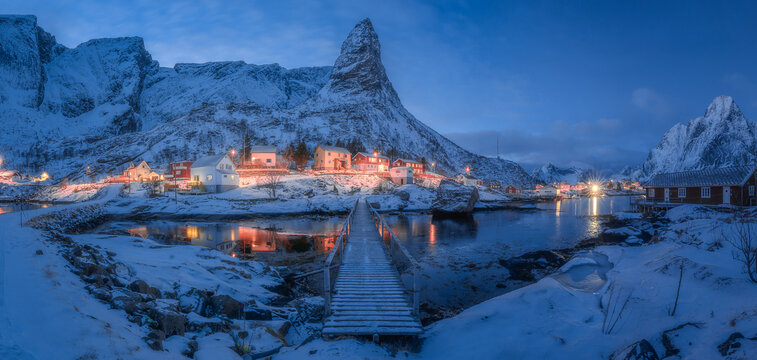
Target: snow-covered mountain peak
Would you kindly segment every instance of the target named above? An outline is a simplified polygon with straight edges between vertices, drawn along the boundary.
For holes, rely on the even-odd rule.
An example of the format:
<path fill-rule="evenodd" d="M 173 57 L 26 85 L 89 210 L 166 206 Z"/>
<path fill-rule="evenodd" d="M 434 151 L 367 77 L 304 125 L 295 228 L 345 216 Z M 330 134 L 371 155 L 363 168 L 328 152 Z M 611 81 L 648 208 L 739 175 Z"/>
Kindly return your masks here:
<path fill-rule="evenodd" d="M 732 97 L 723 95 L 716 97 L 708 107 L 705 113 L 704 117 L 709 119 L 732 120 L 739 120 L 744 117 L 742 111 L 735 102 Z"/>
<path fill-rule="evenodd" d="M 340 54 L 336 60 L 330 77 L 330 81 L 323 94 L 334 93 L 340 93 L 352 95 L 362 94 L 371 97 L 378 96 L 391 102 L 399 101 L 397 95 L 387 76 L 381 60 L 381 53 L 379 39 L 370 20 L 366 18 L 357 24 L 349 34 L 342 45 Z"/>
<path fill-rule="evenodd" d="M 705 112 L 704 116 L 693 119 L 686 124 L 678 123 L 665 133 L 657 147 L 651 150 L 647 159 L 639 170 L 633 177 L 645 180 L 659 173 L 673 172 L 753 164 L 757 159 L 757 124 L 747 119 L 733 99 L 728 96 L 719 96 L 714 99 Z"/>

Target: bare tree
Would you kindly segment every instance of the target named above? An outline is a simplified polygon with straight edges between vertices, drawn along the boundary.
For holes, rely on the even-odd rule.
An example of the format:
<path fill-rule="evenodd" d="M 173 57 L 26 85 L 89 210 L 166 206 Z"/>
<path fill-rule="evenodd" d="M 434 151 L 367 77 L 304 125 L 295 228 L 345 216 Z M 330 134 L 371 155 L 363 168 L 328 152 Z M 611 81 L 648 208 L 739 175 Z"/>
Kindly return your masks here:
<path fill-rule="evenodd" d="M 616 288 L 616 283 L 612 282 L 608 287 L 608 293 L 607 291 L 608 298 L 606 304 L 605 304 L 600 297 L 600 306 L 604 317 L 602 325 L 602 332 L 607 335 L 611 334 L 621 319 L 633 294 L 633 289 L 629 290 L 626 296 L 623 296 L 623 288 Z"/>
<path fill-rule="evenodd" d="M 680 272 L 679 273 L 679 278 L 675 299 L 674 304 L 672 308 L 670 311 L 670 307 L 668 312 L 670 316 L 675 316 L 676 311 L 680 293 L 685 265 L 683 260 L 682 259 L 679 265 Z"/>
<path fill-rule="evenodd" d="M 262 182 L 261 186 L 266 190 L 269 195 L 270 199 L 275 199 L 277 196 L 277 191 L 281 181 L 282 175 L 280 172 L 274 171 L 267 171 L 261 178 Z"/>
<path fill-rule="evenodd" d="M 733 223 L 735 229 L 728 234 L 723 233 L 722 237 L 733 246 L 733 257 L 743 265 L 751 281 L 757 283 L 757 242 L 754 238 L 757 233 L 753 228 L 755 226 L 750 218 L 742 214 L 735 214 Z"/>

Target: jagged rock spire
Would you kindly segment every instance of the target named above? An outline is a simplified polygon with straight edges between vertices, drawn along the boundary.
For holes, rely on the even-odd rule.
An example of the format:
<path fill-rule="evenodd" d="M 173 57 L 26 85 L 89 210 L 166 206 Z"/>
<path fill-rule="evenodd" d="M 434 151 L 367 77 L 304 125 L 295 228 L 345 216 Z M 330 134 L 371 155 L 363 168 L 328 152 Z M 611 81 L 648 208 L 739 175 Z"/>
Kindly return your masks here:
<path fill-rule="evenodd" d="M 381 61 L 381 52 L 379 40 L 370 19 L 366 18 L 357 24 L 349 34 L 342 45 L 340 55 L 336 60 L 331 75 L 329 87 L 330 92 L 338 92 L 352 94 L 365 93 L 373 97 L 387 97 L 389 101 L 397 99 L 397 95 L 391 83 L 386 75 L 385 69 Z"/>

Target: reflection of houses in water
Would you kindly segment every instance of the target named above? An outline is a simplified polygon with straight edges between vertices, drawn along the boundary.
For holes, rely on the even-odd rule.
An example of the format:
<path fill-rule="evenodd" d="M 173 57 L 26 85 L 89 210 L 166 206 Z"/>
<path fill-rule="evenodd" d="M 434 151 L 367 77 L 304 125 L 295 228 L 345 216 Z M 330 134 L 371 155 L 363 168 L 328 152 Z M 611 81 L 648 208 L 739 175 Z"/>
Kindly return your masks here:
<path fill-rule="evenodd" d="M 244 253 L 259 252 L 273 252 L 277 250 L 277 237 L 274 231 L 258 229 L 250 227 L 240 226 L 232 231 L 232 235 L 235 230 L 238 234 L 237 238 L 239 250 Z"/>

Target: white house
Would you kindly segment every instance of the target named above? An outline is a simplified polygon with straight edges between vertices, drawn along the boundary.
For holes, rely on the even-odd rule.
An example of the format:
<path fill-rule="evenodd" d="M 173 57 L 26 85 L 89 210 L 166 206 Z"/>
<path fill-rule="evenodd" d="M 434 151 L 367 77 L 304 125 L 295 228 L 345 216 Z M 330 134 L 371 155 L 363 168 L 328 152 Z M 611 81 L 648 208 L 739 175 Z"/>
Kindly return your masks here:
<path fill-rule="evenodd" d="M 236 166 L 227 154 L 221 155 L 213 155 L 204 157 L 199 159 L 193 163 L 190 170 L 191 174 L 192 185 L 204 187 L 206 192 L 217 193 L 223 192 L 239 187 L 239 175 L 236 171 Z"/>
<path fill-rule="evenodd" d="M 459 174 L 456 179 L 459 183 L 464 185 L 467 186 L 480 186 L 484 183 L 480 180 L 463 174 Z"/>
<path fill-rule="evenodd" d="M 539 197 L 552 198 L 557 197 L 560 193 L 559 189 L 558 189 L 553 186 L 546 186 L 539 188 L 537 191 Z"/>
<path fill-rule="evenodd" d="M 390 174 L 392 181 L 395 185 L 402 185 L 413 184 L 413 168 L 407 166 L 405 167 L 394 167 L 390 169 Z"/>
<path fill-rule="evenodd" d="M 279 166 L 281 162 L 281 158 L 278 154 L 278 148 L 275 146 L 253 146 L 250 150 L 250 160 L 253 167 L 257 167 L 274 168 Z"/>

